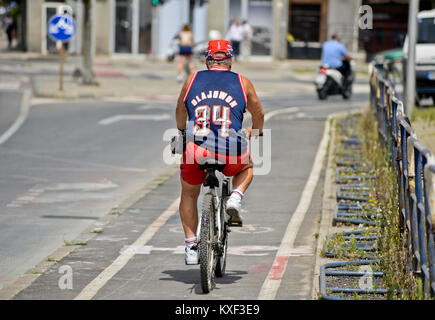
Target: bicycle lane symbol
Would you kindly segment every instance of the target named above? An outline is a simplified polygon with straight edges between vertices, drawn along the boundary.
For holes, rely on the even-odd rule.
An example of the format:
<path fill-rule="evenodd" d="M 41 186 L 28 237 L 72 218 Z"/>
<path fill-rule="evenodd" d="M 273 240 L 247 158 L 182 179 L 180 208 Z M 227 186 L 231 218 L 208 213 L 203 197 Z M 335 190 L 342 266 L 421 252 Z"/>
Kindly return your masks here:
<path fill-rule="evenodd" d="M 247 246 L 230 246 L 228 249 L 228 254 L 232 255 L 247 256 L 265 256 L 272 252 L 276 251 L 279 248 L 276 246 L 270 246 L 252 245 Z M 121 254 L 143 254 L 148 255 L 152 253 L 161 252 L 170 252 L 173 254 L 184 254 L 185 250 L 185 246 L 178 246 L 173 248 L 169 248 L 150 246 L 124 246 L 120 251 Z"/>
<path fill-rule="evenodd" d="M 258 234 L 263 233 L 272 232 L 274 229 L 270 227 L 261 226 L 258 224 L 247 224 L 240 228 L 231 228 L 231 230 L 238 233 L 251 234 Z M 183 233 L 183 231 L 182 226 L 176 226 L 171 228 L 170 227 L 170 231 L 176 233 Z"/>

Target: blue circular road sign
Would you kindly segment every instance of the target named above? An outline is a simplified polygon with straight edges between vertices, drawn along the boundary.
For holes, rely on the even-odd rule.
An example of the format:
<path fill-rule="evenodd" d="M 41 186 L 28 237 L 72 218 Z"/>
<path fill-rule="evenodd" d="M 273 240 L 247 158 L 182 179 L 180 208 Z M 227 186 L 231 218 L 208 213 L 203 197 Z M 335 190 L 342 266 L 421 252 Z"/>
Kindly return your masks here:
<path fill-rule="evenodd" d="M 55 41 L 59 41 L 66 42 L 74 35 L 76 30 L 76 26 L 74 21 L 71 16 L 67 15 L 56 15 L 49 20 L 48 25 L 48 33 L 51 38 Z"/>

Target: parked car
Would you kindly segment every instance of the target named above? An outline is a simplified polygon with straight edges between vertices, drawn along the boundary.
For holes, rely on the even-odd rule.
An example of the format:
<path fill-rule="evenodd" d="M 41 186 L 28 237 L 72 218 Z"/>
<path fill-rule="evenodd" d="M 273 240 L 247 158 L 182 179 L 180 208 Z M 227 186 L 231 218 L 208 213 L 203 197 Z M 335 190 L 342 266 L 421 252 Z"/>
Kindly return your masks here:
<path fill-rule="evenodd" d="M 418 13 L 418 30 L 416 48 L 416 84 L 417 104 L 420 99 L 425 98 L 432 97 L 434 105 L 435 103 L 435 9 L 427 11 L 422 11 Z M 406 58 L 408 51 L 408 42 L 406 38 L 403 51 Z"/>

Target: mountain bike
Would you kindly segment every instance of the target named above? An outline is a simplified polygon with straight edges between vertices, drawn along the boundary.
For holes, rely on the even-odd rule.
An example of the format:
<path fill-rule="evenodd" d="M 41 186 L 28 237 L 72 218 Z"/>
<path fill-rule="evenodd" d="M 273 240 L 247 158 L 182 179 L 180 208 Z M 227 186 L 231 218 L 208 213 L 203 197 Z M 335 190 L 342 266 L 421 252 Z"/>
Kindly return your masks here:
<path fill-rule="evenodd" d="M 199 259 L 200 264 L 201 286 L 204 293 L 208 293 L 215 288 L 215 277 L 222 277 L 225 275 L 228 244 L 228 235 L 230 231 L 229 227 L 234 226 L 240 226 L 226 219 L 225 205 L 226 199 L 231 195 L 231 178 L 224 176 L 221 185 L 216 175 L 216 171 L 222 172 L 225 167 L 225 164 L 213 159 L 209 159 L 200 164 L 200 168 L 206 171 L 206 177 L 203 185 L 206 189 L 203 197 L 202 208 L 202 212 L 198 226 L 197 234 L 200 258 Z"/>
<path fill-rule="evenodd" d="M 227 215 L 225 205 L 226 201 L 231 194 L 231 178 L 224 176 L 221 183 L 216 175 L 216 171 L 221 172 L 224 170 L 226 164 L 215 159 L 205 159 L 200 163 L 200 169 L 206 171 L 206 177 L 203 184 L 205 191 L 203 197 L 202 210 L 197 229 L 197 234 L 199 253 L 199 258 L 201 281 L 201 286 L 204 293 L 208 293 L 215 288 L 215 277 L 222 277 L 225 275 L 228 244 L 228 234 L 231 232 L 230 227 L 242 227 L 241 222 L 231 221 L 230 215 Z M 186 134 L 174 136 L 171 140 L 171 150 L 173 154 L 182 154 L 186 147 Z"/>

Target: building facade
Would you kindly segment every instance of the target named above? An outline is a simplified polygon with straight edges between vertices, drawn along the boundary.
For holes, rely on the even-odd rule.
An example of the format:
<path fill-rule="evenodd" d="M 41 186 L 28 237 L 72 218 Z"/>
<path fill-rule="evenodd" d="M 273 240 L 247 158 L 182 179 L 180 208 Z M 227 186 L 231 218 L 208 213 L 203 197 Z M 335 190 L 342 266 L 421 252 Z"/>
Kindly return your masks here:
<path fill-rule="evenodd" d="M 320 59 L 321 44 L 329 38 L 334 31 L 339 33 L 344 44 L 351 50 L 358 50 L 358 28 L 356 24 L 358 20 L 358 10 L 361 5 L 361 0 L 209 0 L 208 29 L 217 29 L 225 33 L 234 18 L 248 21 L 253 29 L 253 35 L 251 47 L 252 56 L 268 56 L 274 59 L 299 58 Z"/>
<path fill-rule="evenodd" d="M 181 29 L 184 24 L 188 23 L 192 25 L 196 40 L 206 40 L 206 6 L 202 0 L 167 0 L 158 5 L 153 5 L 152 0 L 92 0 L 92 6 L 91 19 L 93 23 L 93 41 L 95 54 L 115 56 L 154 56 L 163 58 L 168 50 L 172 39 Z M 55 44 L 47 35 L 47 23 L 50 17 L 61 12 L 66 6 L 71 7 L 77 27 L 77 33 L 68 44 L 68 49 L 70 53 L 80 52 L 82 39 L 82 28 L 84 11 L 83 0 L 48 1 L 40 0 L 27 0 L 26 41 L 28 51 L 37 52 L 48 54 L 55 52 Z"/>
<path fill-rule="evenodd" d="M 184 24 L 191 24 L 196 42 L 208 41 L 210 31 L 215 30 L 220 32 L 224 38 L 234 19 L 246 20 L 252 28 L 252 37 L 250 41 L 250 57 L 269 59 L 306 58 L 319 59 L 321 44 L 329 38 L 333 32 L 338 32 L 347 48 L 352 51 L 360 49 L 376 52 L 395 47 L 406 32 L 407 13 L 409 0 L 160 0 L 157 6 L 153 0 L 92 0 L 92 16 L 93 27 L 92 36 L 95 55 L 139 57 L 150 56 L 164 59 L 171 47 L 171 42 Z M 77 34 L 68 44 L 69 53 L 81 52 L 83 11 L 83 0 L 19 0 L 24 8 L 22 33 L 25 50 L 47 54 L 55 52 L 55 43 L 47 36 L 46 30 L 47 20 L 64 6 L 71 7 L 77 26 Z M 360 15 L 359 8 L 364 5 L 370 5 L 373 9 L 373 30 L 359 30 L 358 23 Z M 421 3 L 431 3 L 430 0 L 421 0 Z"/>

